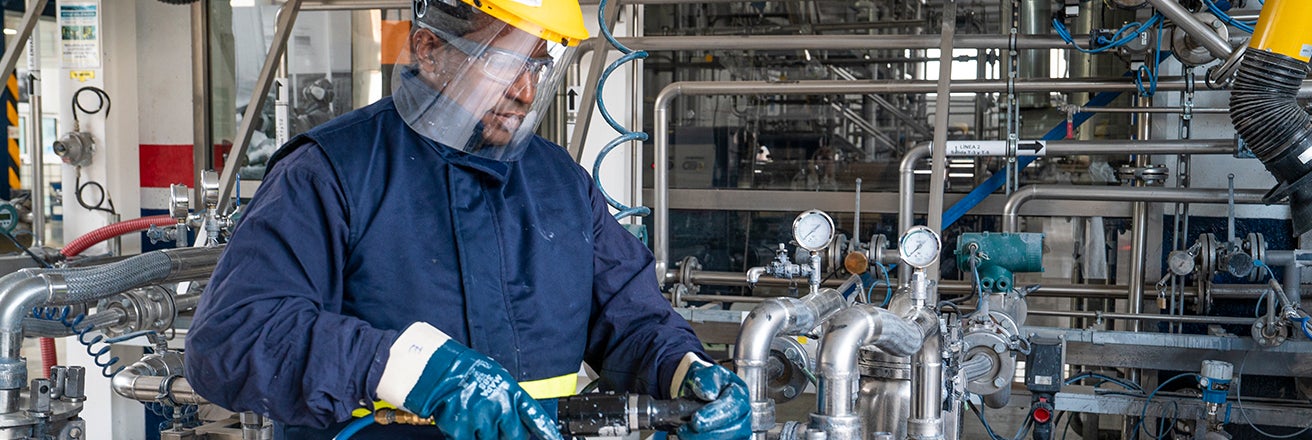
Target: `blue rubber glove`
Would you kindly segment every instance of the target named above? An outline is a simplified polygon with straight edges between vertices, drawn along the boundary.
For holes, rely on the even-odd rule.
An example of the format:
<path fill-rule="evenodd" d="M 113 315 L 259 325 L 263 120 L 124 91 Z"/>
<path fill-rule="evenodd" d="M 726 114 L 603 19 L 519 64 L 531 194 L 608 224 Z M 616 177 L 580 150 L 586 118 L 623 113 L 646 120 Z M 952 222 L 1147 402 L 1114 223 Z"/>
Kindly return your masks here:
<path fill-rule="evenodd" d="M 707 362 L 689 352 L 683 359 L 674 376 L 672 386 L 677 392 L 671 394 L 676 397 L 689 395 L 697 399 L 709 402 L 694 414 L 691 421 L 678 429 L 677 435 L 682 440 L 728 439 L 745 439 L 751 436 L 751 416 L 749 395 L 745 382 L 735 374 L 724 367 Z"/>
<path fill-rule="evenodd" d="M 553 420 L 529 394 L 521 388 L 505 369 L 491 359 L 460 344 L 430 325 L 422 322 L 410 325 L 393 344 L 377 390 L 379 398 L 422 417 L 433 417 L 437 428 L 450 439 L 527 439 L 535 436 L 544 440 L 563 440 Z"/>

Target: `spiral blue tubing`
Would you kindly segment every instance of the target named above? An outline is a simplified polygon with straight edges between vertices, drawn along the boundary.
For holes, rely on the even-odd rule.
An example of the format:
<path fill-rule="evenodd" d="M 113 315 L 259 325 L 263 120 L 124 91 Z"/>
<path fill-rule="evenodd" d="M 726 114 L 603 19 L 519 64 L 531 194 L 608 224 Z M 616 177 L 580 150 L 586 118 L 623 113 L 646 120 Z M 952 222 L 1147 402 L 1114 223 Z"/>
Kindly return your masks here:
<path fill-rule="evenodd" d="M 605 15 L 607 0 L 601 0 L 598 9 L 598 18 L 602 36 L 624 55 L 609 65 L 599 77 L 596 87 L 596 97 L 597 107 L 603 118 L 620 136 L 612 140 L 602 149 L 594 163 L 593 170 L 593 178 L 596 185 L 608 204 L 619 211 L 614 216 L 617 221 L 633 215 L 645 216 L 651 213 L 650 208 L 642 206 L 632 207 L 627 206 L 617 201 L 607 193 L 600 180 L 600 168 L 601 164 L 610 151 L 621 144 L 632 141 L 642 142 L 649 138 L 646 133 L 631 131 L 619 124 L 609 113 L 603 99 L 602 89 L 609 76 L 620 66 L 631 61 L 646 58 L 649 54 L 645 51 L 634 51 L 620 43 L 615 39 L 606 22 Z M 658 159 L 658 163 L 663 162 Z"/>
<path fill-rule="evenodd" d="M 111 345 L 117 343 L 156 333 L 152 331 L 138 331 L 111 338 L 106 338 L 102 335 L 96 335 L 88 341 L 87 335 L 95 329 L 91 323 L 82 328 L 81 324 L 86 317 L 86 314 L 78 314 L 70 321 L 68 317 L 71 312 L 71 307 L 65 306 L 61 308 L 44 308 L 38 307 L 33 309 L 34 318 L 60 322 L 71 330 L 77 337 L 78 342 L 85 346 L 87 354 L 93 357 L 94 364 L 102 369 L 102 376 L 109 378 L 125 367 L 120 367 L 111 371 L 112 367 L 120 361 L 118 357 L 110 355 Z M 104 345 L 97 350 L 94 345 L 103 342 Z M 106 361 L 105 356 L 109 356 Z"/>

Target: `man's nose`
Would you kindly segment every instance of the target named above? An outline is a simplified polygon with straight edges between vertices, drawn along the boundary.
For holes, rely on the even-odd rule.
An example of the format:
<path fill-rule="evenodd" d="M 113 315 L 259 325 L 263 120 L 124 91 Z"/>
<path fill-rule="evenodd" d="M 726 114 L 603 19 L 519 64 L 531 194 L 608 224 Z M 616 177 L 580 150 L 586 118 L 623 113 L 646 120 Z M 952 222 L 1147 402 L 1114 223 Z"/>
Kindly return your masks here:
<path fill-rule="evenodd" d="M 506 97 L 525 104 L 532 104 L 535 98 L 537 84 L 535 78 L 537 77 L 528 70 L 520 72 L 515 78 L 508 88 L 506 93 Z"/>

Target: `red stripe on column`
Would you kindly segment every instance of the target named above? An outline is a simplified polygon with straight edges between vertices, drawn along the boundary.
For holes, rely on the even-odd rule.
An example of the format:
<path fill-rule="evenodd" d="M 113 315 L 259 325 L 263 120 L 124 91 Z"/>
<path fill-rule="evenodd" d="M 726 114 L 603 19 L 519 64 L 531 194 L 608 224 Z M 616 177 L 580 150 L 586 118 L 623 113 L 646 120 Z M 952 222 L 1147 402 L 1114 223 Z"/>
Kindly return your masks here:
<path fill-rule="evenodd" d="M 140 166 L 140 186 L 152 188 L 166 188 L 173 184 L 184 184 L 189 187 L 194 183 L 193 158 L 193 145 L 189 144 L 177 145 L 165 145 L 143 144 L 139 146 Z"/>

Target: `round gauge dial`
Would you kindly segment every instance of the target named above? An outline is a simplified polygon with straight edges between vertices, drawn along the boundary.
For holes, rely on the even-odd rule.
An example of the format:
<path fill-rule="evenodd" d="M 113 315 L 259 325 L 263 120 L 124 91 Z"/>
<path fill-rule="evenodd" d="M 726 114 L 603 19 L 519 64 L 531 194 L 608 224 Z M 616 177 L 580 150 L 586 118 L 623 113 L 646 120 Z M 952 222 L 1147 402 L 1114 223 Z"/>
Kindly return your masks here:
<path fill-rule="evenodd" d="M 929 266 L 937 260 L 940 254 L 941 242 L 939 235 L 930 228 L 923 226 L 915 226 L 908 230 L 901 239 L 898 248 L 901 259 L 908 264 L 917 268 L 924 268 Z"/>
<path fill-rule="evenodd" d="M 831 218 L 823 211 L 815 210 L 809 210 L 800 214 L 793 223 L 794 238 L 798 245 L 809 251 L 818 251 L 824 249 L 832 242 L 835 232 L 834 224 Z"/>

